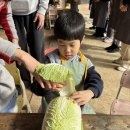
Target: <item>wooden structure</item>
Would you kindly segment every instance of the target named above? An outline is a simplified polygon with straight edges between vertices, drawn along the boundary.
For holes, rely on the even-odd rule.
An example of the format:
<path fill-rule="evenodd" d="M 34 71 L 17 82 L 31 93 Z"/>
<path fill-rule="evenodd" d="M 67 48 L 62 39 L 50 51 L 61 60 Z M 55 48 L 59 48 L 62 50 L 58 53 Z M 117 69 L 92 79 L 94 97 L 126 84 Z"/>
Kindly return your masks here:
<path fill-rule="evenodd" d="M 40 113 L 32 114 L 34 113 L 29 114 L 25 113 L 19 113 L 15 114 L 0 114 L 0 130 L 41 130 L 42 124 L 43 119 L 44 115 Z M 83 120 L 84 130 L 130 130 L 130 116 L 125 116 L 107 115 L 84 115 L 82 116 Z"/>

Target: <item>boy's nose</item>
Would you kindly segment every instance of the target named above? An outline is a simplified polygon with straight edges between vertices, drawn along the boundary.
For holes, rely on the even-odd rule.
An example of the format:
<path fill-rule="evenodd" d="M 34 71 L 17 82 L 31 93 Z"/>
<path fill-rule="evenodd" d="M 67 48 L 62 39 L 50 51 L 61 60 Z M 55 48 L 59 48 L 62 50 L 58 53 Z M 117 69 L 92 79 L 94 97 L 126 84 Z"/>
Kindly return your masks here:
<path fill-rule="evenodd" d="M 66 47 L 66 52 L 70 52 L 71 48 L 70 50 L 70 47 Z"/>

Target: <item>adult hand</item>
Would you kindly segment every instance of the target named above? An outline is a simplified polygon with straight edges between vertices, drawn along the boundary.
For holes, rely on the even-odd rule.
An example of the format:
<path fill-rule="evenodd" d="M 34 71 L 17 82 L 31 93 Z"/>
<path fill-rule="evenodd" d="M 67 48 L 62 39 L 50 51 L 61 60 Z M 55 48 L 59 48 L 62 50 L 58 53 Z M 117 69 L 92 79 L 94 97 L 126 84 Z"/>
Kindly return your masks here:
<path fill-rule="evenodd" d="M 18 39 L 14 38 L 13 40 L 12 38 L 12 42 L 15 44 L 18 44 Z"/>
<path fill-rule="evenodd" d="M 120 9 L 122 12 L 126 12 L 128 9 L 128 5 L 126 5 L 120 4 Z"/>
<path fill-rule="evenodd" d="M 94 93 L 90 90 L 86 90 L 82 91 L 78 91 L 73 93 L 70 97 L 71 100 L 72 98 L 73 102 L 74 102 L 78 104 L 79 105 L 83 105 L 89 102 L 90 100 L 94 95 Z"/>
<path fill-rule="evenodd" d="M 38 13 L 37 12 L 33 22 L 35 23 L 38 19 L 38 24 L 37 29 L 39 30 L 43 28 L 44 24 L 44 16 L 42 14 Z"/>
<path fill-rule="evenodd" d="M 48 90 L 55 91 L 59 91 L 63 89 L 64 85 L 64 83 L 60 83 L 52 82 L 46 80 L 45 82 L 44 80 L 45 88 Z"/>

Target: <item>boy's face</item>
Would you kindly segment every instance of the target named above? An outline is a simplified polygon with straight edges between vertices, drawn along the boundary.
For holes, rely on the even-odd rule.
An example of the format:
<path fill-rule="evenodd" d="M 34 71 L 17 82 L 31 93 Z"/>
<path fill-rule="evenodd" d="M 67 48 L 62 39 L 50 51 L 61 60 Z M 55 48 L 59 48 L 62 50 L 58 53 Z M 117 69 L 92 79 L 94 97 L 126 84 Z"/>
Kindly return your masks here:
<path fill-rule="evenodd" d="M 72 58 L 76 55 L 77 55 L 78 52 L 80 48 L 80 43 L 81 45 L 80 40 L 73 40 L 69 41 L 60 39 L 58 39 L 58 48 L 61 55 L 68 60 Z"/>

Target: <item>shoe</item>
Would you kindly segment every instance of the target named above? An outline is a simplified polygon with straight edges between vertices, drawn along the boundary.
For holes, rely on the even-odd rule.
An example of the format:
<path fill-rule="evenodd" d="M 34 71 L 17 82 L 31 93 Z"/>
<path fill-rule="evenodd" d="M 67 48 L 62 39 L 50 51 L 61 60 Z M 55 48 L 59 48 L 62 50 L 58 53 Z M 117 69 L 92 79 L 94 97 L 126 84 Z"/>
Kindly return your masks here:
<path fill-rule="evenodd" d="M 91 30 L 97 29 L 95 28 L 97 27 L 93 26 L 88 28 Z"/>
<path fill-rule="evenodd" d="M 102 34 L 93 33 L 95 34 L 91 35 L 97 38 L 101 38 L 101 39 L 105 36 Z"/>
<path fill-rule="evenodd" d="M 110 46 L 105 48 L 105 50 L 109 50 L 119 47 L 115 44 L 114 40 Z"/>
<path fill-rule="evenodd" d="M 126 65 L 122 65 L 124 66 L 120 66 L 115 69 L 122 72 L 123 72 L 129 69 L 130 69 L 130 66 Z"/>
<path fill-rule="evenodd" d="M 121 50 L 119 48 L 115 48 L 113 49 L 108 49 L 107 52 L 112 53 L 119 52 Z"/>
<path fill-rule="evenodd" d="M 123 63 L 121 58 L 119 58 L 117 59 L 112 61 L 112 63 L 118 64 L 122 65 Z"/>
<path fill-rule="evenodd" d="M 105 50 L 109 50 L 113 48 L 112 45 L 107 47 L 106 46 Z"/>
<path fill-rule="evenodd" d="M 113 39 L 108 37 L 105 37 L 105 39 L 104 37 L 102 41 L 106 43 L 112 43 L 113 41 Z"/>
<path fill-rule="evenodd" d="M 111 46 L 105 48 L 105 50 L 111 50 L 117 48 L 119 48 L 116 44 L 112 43 Z"/>
<path fill-rule="evenodd" d="M 104 38 L 104 35 L 103 34 L 99 34 L 95 36 L 98 38 L 101 38 L 101 40 L 103 36 Z"/>

